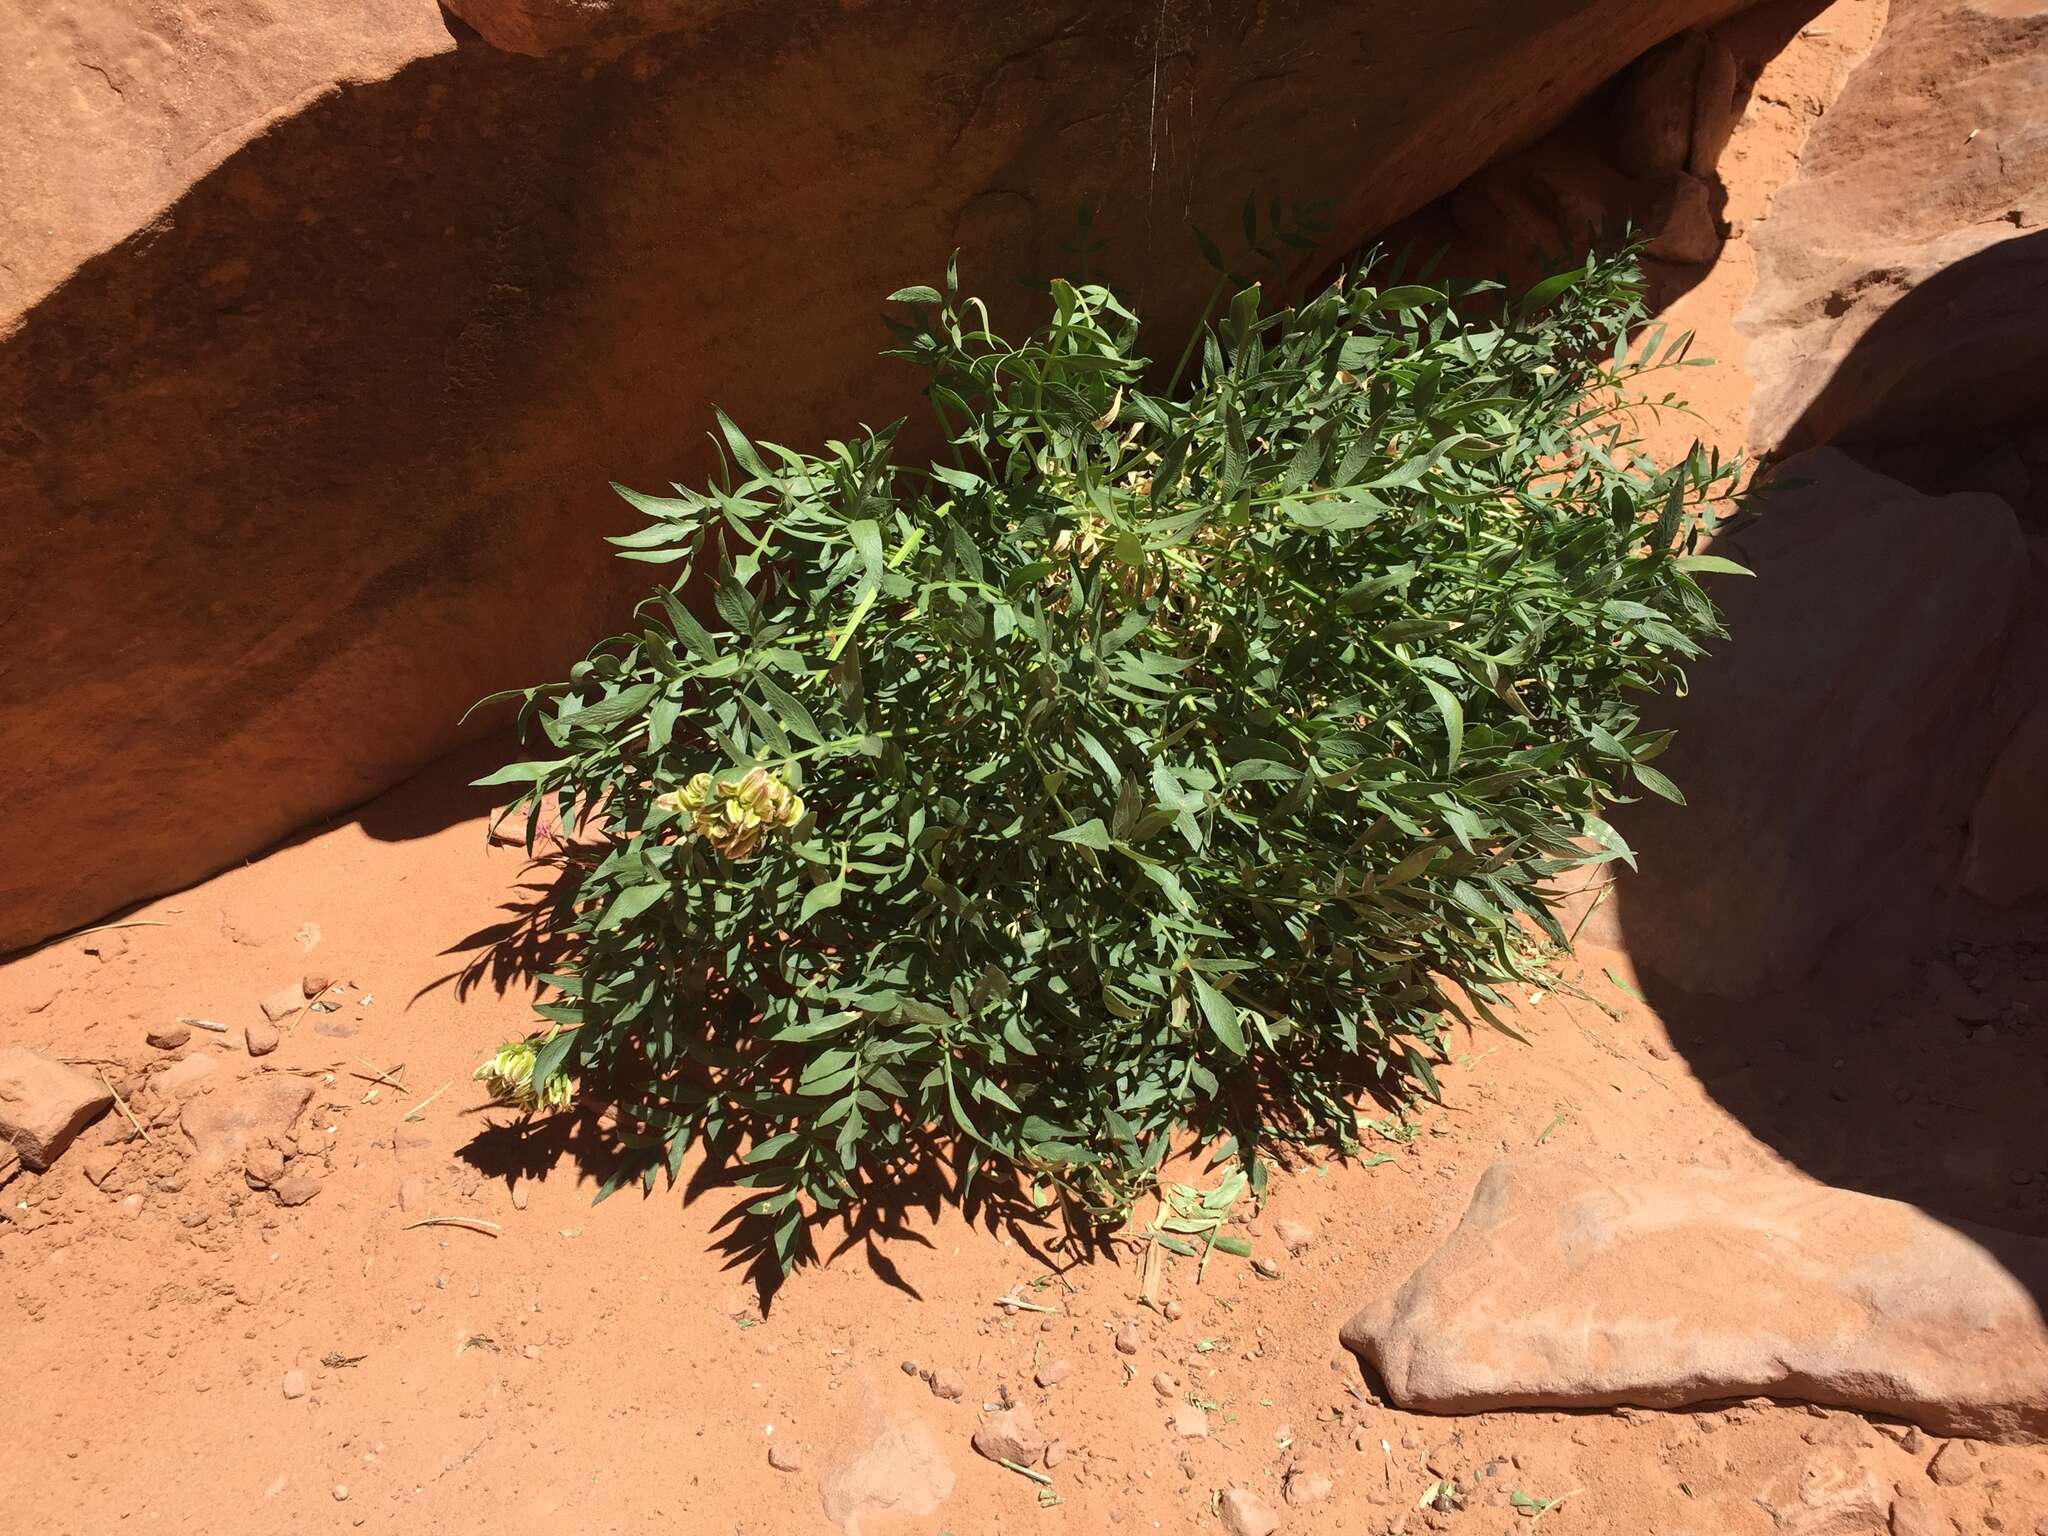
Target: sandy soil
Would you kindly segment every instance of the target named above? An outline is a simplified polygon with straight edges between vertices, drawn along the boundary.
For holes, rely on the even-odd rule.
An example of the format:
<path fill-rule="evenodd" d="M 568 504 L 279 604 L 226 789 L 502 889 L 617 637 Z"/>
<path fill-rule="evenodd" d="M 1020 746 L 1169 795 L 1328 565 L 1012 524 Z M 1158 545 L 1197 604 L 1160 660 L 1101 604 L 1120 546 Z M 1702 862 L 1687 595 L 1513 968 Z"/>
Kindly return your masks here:
<path fill-rule="evenodd" d="M 1629 980 L 1622 957 L 1592 950 L 1577 973 L 1590 999 L 1554 993 L 1521 1020 L 1539 1048 L 1473 1038 L 1445 1082 L 1448 1104 L 1378 1166 L 1311 1161 L 1282 1178 L 1250 1237 L 1281 1271 L 1267 1280 L 1239 1260 L 1170 1265 L 1177 1321 L 1138 1307 L 1130 1258 L 1069 1253 L 1057 1227 L 963 1213 L 916 1187 L 876 1231 L 823 1230 L 828 1258 L 764 1299 L 719 1247 L 733 1193 L 689 1166 L 688 1190 L 589 1202 L 605 1166 L 600 1129 L 587 1117 L 533 1131 L 479 1105 L 467 1073 L 498 1039 L 527 1028 L 525 987 L 494 984 L 488 939 L 502 905 L 519 900 L 523 854 L 486 846 L 470 758 L 451 760 L 348 820 L 131 916 L 142 926 L 60 942 L 0 969 L 0 1011 L 13 1037 L 99 1066 L 146 1112 L 164 1096 L 140 1084 L 178 1057 L 217 1057 L 216 1079 L 264 1067 L 316 1081 L 297 1160 L 325 1174 L 317 1197 L 284 1209 L 233 1169 L 209 1176 L 192 1163 L 172 1109 L 96 1189 L 87 1155 L 126 1129 L 111 1115 L 48 1175 L 8 1185 L 0 1277 L 7 1315 L 0 1420 L 23 1455 L 0 1487 L 0 1530 L 254 1532 L 323 1528 L 762 1532 L 826 1530 L 818 1482 L 890 1418 L 922 1420 L 959 1478 L 955 1494 L 932 1516 L 863 1522 L 866 1532 L 1204 1529 L 1216 1489 L 1248 1485 L 1275 1502 L 1290 1464 L 1334 1481 L 1329 1501 L 1287 1512 L 1289 1532 L 1503 1531 L 1526 1523 L 1495 1504 L 1448 1516 L 1413 1508 L 1440 1470 L 1544 1498 L 1580 1490 L 1542 1524 L 1557 1532 L 1762 1533 L 1772 1526 L 1752 1495 L 1822 1443 L 1866 1444 L 1900 1486 L 1943 1503 L 1968 1531 L 2048 1505 L 2048 1455 L 1994 1451 L 1977 1486 L 1937 1489 L 1915 1455 L 1853 1416 L 1757 1405 L 1696 1414 L 1502 1414 L 1452 1422 L 1402 1414 L 1378 1404 L 1334 1336 L 1350 1311 L 1399 1280 L 1455 1222 L 1480 1170 L 1503 1151 L 1602 1154 L 1768 1167 L 1776 1156 L 1721 1107 L 1657 1018 L 1606 973 Z M 980 1409 L 1008 1389 L 1071 1451 L 1053 1475 L 1059 1506 L 967 1446 Z M 343 1008 L 303 1018 L 273 1055 L 252 1063 L 239 1040 L 261 997 L 311 970 L 344 980 Z M 144 1033 L 186 1015 L 232 1024 L 169 1054 L 144 1045 Z M 1206 1406 L 1207 1438 L 1178 1438 L 1168 1418 L 1191 1399 Z M 1271 1234 L 1279 1219 L 1307 1223 L 1317 1241 L 1289 1257 Z M 964 1397 L 941 1401 L 903 1362 L 957 1378 Z M 480 1218 L 499 1232 L 406 1225 L 428 1214 Z M 1116 1352 L 1113 1331 L 1136 1318 L 1144 1341 L 1135 1357 Z M 2027 1202 L 2005 1224 L 2046 1228 L 2038 1185 Z M 1033 1371 L 1057 1357 L 1072 1374 L 1042 1390 Z M 1051 1316 L 997 1307 L 1009 1293 L 1058 1310 Z M 770 1467 L 776 1445 L 801 1448 L 797 1472 Z M 407 1094 L 369 1080 L 402 1064 Z M 286 1400 L 292 1370 L 310 1390 Z"/>
<path fill-rule="evenodd" d="M 608 1167 L 603 1126 L 586 1114 L 531 1127 L 481 1105 L 468 1073 L 500 1040 L 529 1029 L 530 971 L 515 939 L 531 881 L 522 852 L 487 844 L 483 796 L 462 786 L 503 748 L 454 757 L 350 817 L 123 919 L 137 925 L 61 941 L 0 967 L 0 1036 L 103 1069 L 151 1129 L 146 1143 L 110 1114 L 46 1176 L 18 1175 L 0 1195 L 0 1432 L 15 1451 L 0 1482 L 0 1531 L 250 1533 L 318 1530 L 825 1533 L 834 1471 L 887 1427 L 922 1423 L 957 1483 L 937 1509 L 861 1517 L 868 1536 L 1215 1529 L 1218 1491 L 1250 1487 L 1283 1513 L 1288 1535 L 1431 1530 L 1732 1536 L 1775 1529 L 1754 1496 L 1831 1446 L 1862 1446 L 1887 1482 L 1968 1531 L 2048 1532 L 2048 1452 L 1992 1449 L 1969 1485 L 1938 1487 L 1925 1472 L 1937 1444 L 1843 1414 L 1758 1403 L 1688 1413 L 1497 1414 L 1450 1421 L 1400 1413 L 1379 1402 L 1335 1337 L 1350 1312 L 1400 1281 L 1455 1223 L 1481 1170 L 1504 1151 L 1803 1169 L 2020 1230 L 2048 1233 L 2048 1156 L 2036 1136 L 2048 1037 L 2048 914 L 1958 924 L 1864 988 L 1743 1010 L 1652 1011 L 1621 955 L 1593 949 L 1520 1020 L 1535 1049 L 1493 1036 L 1464 1042 L 1440 1112 L 1370 1143 L 1386 1162 L 1307 1160 L 1283 1176 L 1248 1233 L 1274 1278 L 1238 1260 L 1170 1261 L 1161 1313 L 1141 1308 L 1130 1254 L 1072 1252 L 1058 1227 L 988 1204 L 966 1214 L 924 1181 L 860 1229 L 821 1228 L 822 1259 L 769 1296 L 728 1249 L 734 1192 L 692 1158 L 681 1188 L 590 1203 Z M 318 1193 L 287 1208 L 234 1167 L 210 1173 L 195 1163 L 160 1075 L 185 1059 L 213 1060 L 212 1085 L 262 1071 L 303 1074 L 315 1092 L 290 1150 Z M 1822 94 L 1877 0 L 1838 0 L 1771 67 L 1726 162 L 1755 175 L 1729 196 L 1736 219 L 1760 217 L 1768 179 L 1789 169 L 1802 89 Z M 969 1449 L 982 1408 L 1009 1394 L 1065 1446 L 1048 1493 Z M 1741 240 L 1673 306 L 1726 359 L 1748 280 Z M 342 982 L 336 1011 L 306 1013 L 260 1061 L 242 1047 L 261 998 L 313 972 Z M 1733 369 L 1693 394 L 1734 443 L 1746 384 Z M 1450 1474 L 1477 1491 L 1462 1513 L 1416 1509 L 1426 1488 Z M 184 1016 L 228 1024 L 166 1053 L 143 1036 Z M 1283 1478 L 1330 1478 L 1323 1502 L 1288 1508 Z M 927 1478 L 911 1457 L 884 1482 L 913 1506 Z M 1535 1522 L 1510 1506 L 1512 1491 L 1565 1501 Z M 1297 1255 L 1276 1240 L 1283 1219 L 1316 1234 Z M 1192 1407 L 1206 1419 L 1199 1439 L 1172 1427 Z M 410 1224 L 443 1215 L 492 1228 Z M 947 1400 L 918 1371 L 964 1389 Z M 1114 1341 L 1135 1320 L 1135 1355 Z"/>

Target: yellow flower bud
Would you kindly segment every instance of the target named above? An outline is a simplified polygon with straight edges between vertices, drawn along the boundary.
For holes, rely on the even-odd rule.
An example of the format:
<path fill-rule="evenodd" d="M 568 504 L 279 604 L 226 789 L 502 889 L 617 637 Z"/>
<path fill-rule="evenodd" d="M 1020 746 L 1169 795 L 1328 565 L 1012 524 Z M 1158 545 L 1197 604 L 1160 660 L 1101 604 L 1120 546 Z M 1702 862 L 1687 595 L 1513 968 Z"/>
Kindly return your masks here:
<path fill-rule="evenodd" d="M 544 1034 L 530 1036 L 504 1044 L 493 1057 L 474 1070 L 473 1079 L 485 1083 L 495 1099 L 509 1103 L 527 1111 L 567 1108 L 574 1100 L 574 1085 L 559 1072 L 548 1084 L 544 1093 L 536 1093 L 532 1080 L 538 1048 L 554 1035 L 552 1030 Z"/>
<path fill-rule="evenodd" d="M 726 858 L 737 861 L 753 857 L 761 849 L 770 830 L 790 830 L 802 820 L 806 810 L 802 799 L 774 772 L 758 765 L 736 781 L 716 782 L 708 772 L 695 775 L 683 789 L 656 798 L 656 805 L 690 815 L 694 831 Z"/>

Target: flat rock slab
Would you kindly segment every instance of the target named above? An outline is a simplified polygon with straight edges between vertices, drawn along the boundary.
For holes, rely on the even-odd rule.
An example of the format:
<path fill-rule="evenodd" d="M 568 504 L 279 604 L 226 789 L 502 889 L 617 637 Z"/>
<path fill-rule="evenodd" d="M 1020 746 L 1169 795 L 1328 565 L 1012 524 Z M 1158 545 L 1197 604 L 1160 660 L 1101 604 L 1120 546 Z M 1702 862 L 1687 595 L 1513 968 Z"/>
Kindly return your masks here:
<path fill-rule="evenodd" d="M 952 1494 L 956 1476 L 928 1427 L 916 1418 L 882 1416 L 864 1446 L 825 1473 L 818 1486 L 825 1516 L 851 1536 L 860 1536 L 865 1521 L 928 1515 Z"/>
<path fill-rule="evenodd" d="M 1461 1224 L 1392 1297 L 1362 1310 L 1343 1327 L 1343 1342 L 1379 1373 L 1393 1402 L 1412 1410 L 1452 1413 L 1633 1404 L 1657 1409 L 1760 1394 L 1904 1417 L 1935 1432 L 2020 1441 L 2048 1440 L 2048 1334 L 2040 1299 L 2048 1296 L 2048 1242 L 1941 1222 L 1906 1204 L 1779 1176 L 1690 1169 L 1665 1173 L 1539 1157 L 1499 1161 L 1484 1174 Z"/>
<path fill-rule="evenodd" d="M 102 1082 L 76 1068 L 23 1047 L 0 1048 L 0 1140 L 11 1144 L 23 1164 L 33 1170 L 44 1170 L 60 1156 L 80 1132 L 113 1105 L 113 1095 Z"/>
<path fill-rule="evenodd" d="M 289 1141 L 294 1125 L 313 1093 L 313 1081 L 286 1073 L 264 1073 L 188 1102 L 181 1113 L 181 1124 L 202 1163 L 218 1169 L 239 1160 L 249 1147 L 269 1144 L 281 1146 Z"/>

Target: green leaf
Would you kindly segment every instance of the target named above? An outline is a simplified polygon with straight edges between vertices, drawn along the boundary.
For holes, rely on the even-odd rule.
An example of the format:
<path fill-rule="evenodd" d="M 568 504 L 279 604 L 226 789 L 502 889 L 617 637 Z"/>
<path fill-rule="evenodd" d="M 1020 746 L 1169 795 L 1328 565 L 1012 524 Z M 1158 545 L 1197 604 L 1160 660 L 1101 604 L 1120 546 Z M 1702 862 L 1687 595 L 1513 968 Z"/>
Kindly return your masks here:
<path fill-rule="evenodd" d="M 642 713 L 659 691 L 655 683 L 644 683 L 631 686 L 611 696 L 564 714 L 565 721 L 578 729 L 597 730 L 616 725 Z"/>
<path fill-rule="evenodd" d="M 544 1095 L 548 1084 L 563 1073 L 570 1054 L 577 1043 L 577 1031 L 566 1030 L 541 1043 L 535 1053 L 535 1060 L 530 1081 L 536 1092 Z"/>
<path fill-rule="evenodd" d="M 1225 408 L 1225 424 L 1221 494 L 1227 500 L 1235 497 L 1243 486 L 1248 466 L 1248 446 L 1245 422 L 1235 403 L 1230 401 Z"/>
<path fill-rule="evenodd" d="M 770 479 L 770 473 L 752 444 L 721 408 L 714 407 L 714 414 L 722 435 L 737 462 L 750 474 L 761 479 Z"/>
<path fill-rule="evenodd" d="M 1631 764 L 1632 775 L 1647 789 L 1667 800 L 1679 805 L 1686 804 L 1685 798 L 1675 783 L 1661 771 L 1644 763 Z"/>
<path fill-rule="evenodd" d="M 1423 1083 L 1432 1099 L 1442 1102 L 1442 1092 L 1430 1063 L 1409 1043 L 1403 1041 L 1402 1052 L 1409 1068 Z"/>
<path fill-rule="evenodd" d="M 557 771 L 574 762 L 573 757 L 544 761 L 531 761 L 512 764 L 470 782 L 471 787 L 488 787 L 511 783 L 536 784 L 554 775 Z"/>
<path fill-rule="evenodd" d="M 1571 289 L 1580 285 L 1587 275 L 1585 269 L 1576 269 L 1554 275 L 1534 285 L 1521 300 L 1518 307 L 1524 314 L 1540 310 Z"/>
<path fill-rule="evenodd" d="M 645 515 L 665 521 L 685 521 L 695 517 L 698 509 L 694 503 L 682 500 L 649 496 L 612 481 L 610 486 L 619 496 Z"/>
<path fill-rule="evenodd" d="M 1647 1000 L 1641 992 L 1621 976 L 1611 967 L 1603 967 L 1604 973 L 1613 985 L 1639 1003 L 1647 1004 Z"/>
<path fill-rule="evenodd" d="M 1688 573 L 1714 573 L 1740 577 L 1754 577 L 1754 571 L 1732 560 L 1712 554 L 1693 554 L 1675 558 L 1677 568 Z"/>
<path fill-rule="evenodd" d="M 680 601 L 672 591 L 664 589 L 659 595 L 665 607 L 672 627 L 680 639 L 701 659 L 707 661 L 714 659 L 718 654 L 716 645 L 710 633 Z"/>
<path fill-rule="evenodd" d="M 793 733 L 813 743 L 822 745 L 825 739 L 807 707 L 766 676 L 756 676 L 755 684 L 780 722 Z"/>
<path fill-rule="evenodd" d="M 820 912 L 838 905 L 844 893 L 843 881 L 833 878 L 813 887 L 804 897 L 798 916 L 798 925 L 806 925 Z"/>
<path fill-rule="evenodd" d="M 889 295 L 888 302 L 937 305 L 944 302 L 943 296 L 937 289 L 924 285 L 912 285 L 897 290 Z"/>
<path fill-rule="evenodd" d="M 1235 1056 L 1244 1057 L 1249 1047 L 1242 1027 L 1240 1010 L 1226 996 L 1197 973 L 1190 972 L 1190 980 L 1194 993 L 1212 1035 Z"/>
<path fill-rule="evenodd" d="M 1092 818 L 1083 823 L 1052 835 L 1056 841 L 1075 844 L 1107 852 L 1111 846 L 1109 832 L 1100 818 Z"/>
<path fill-rule="evenodd" d="M 1447 750 L 1446 773 L 1455 772 L 1462 756 L 1464 735 L 1464 713 L 1459 701 L 1444 685 L 1426 676 L 1424 682 L 1443 720 L 1447 735 Z"/>
<path fill-rule="evenodd" d="M 865 574 L 865 584 L 869 589 L 880 580 L 883 571 L 884 555 L 879 525 L 871 519 L 863 518 L 850 523 L 847 530 Z"/>
<path fill-rule="evenodd" d="M 630 886 L 623 890 L 609 903 L 595 929 L 599 933 L 615 930 L 660 901 L 669 892 L 666 884 L 652 882 L 645 884 Z"/>

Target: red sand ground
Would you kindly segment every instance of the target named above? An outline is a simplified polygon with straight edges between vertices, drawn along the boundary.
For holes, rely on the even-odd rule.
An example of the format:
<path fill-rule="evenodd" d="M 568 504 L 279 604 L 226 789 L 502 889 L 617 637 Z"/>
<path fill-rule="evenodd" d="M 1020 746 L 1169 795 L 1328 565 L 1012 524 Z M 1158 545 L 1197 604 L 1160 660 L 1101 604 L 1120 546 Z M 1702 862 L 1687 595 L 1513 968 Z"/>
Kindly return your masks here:
<path fill-rule="evenodd" d="M 160 1059 L 142 1034 L 183 1014 L 243 1025 L 261 996 L 313 969 L 348 981 L 346 1008 L 304 1019 L 262 1066 L 319 1075 L 303 1147 L 331 1170 L 310 1204 L 282 1209 L 232 1171 L 209 1179 L 187 1164 L 175 1123 L 94 1189 L 85 1158 L 123 1123 L 110 1115 L 47 1175 L 9 1185 L 0 1270 L 8 1314 L 0 1421 L 20 1451 L 0 1489 L 0 1530 L 240 1532 L 325 1528 L 743 1532 L 826 1531 L 816 1481 L 887 1413 L 922 1418 L 959 1474 L 956 1494 L 929 1518 L 867 1521 L 862 1530 L 977 1533 L 1203 1528 L 1214 1489 L 1243 1483 L 1274 1500 L 1290 1459 L 1336 1482 L 1326 1504 L 1288 1512 L 1288 1532 L 1504 1531 L 1524 1523 L 1499 1506 L 1425 1518 L 1412 1507 L 1439 1467 L 1502 1462 L 1496 1482 L 1543 1497 L 1581 1490 L 1543 1524 L 1554 1532 L 1744 1533 L 1772 1528 L 1751 1495 L 1823 1442 L 1865 1443 L 1900 1485 L 1946 1504 L 1967 1531 L 2048 1506 L 2048 1454 L 1997 1450 L 1977 1486 L 1936 1489 L 1912 1455 L 1854 1417 L 1767 1406 L 1694 1414 L 1500 1414 L 1458 1421 L 1404 1415 L 1374 1403 L 1334 1333 L 1352 1309 L 1400 1280 L 1456 1220 L 1481 1169 L 1501 1152 L 1594 1153 L 1765 1167 L 1773 1158 L 1714 1102 L 1654 1016 L 1602 973 L 1618 956 L 1586 954 L 1584 985 L 1620 1016 L 1556 993 L 1523 1019 L 1540 1048 L 1474 1038 L 1419 1135 L 1380 1167 L 1311 1162 L 1280 1180 L 1252 1241 L 1281 1264 L 1277 1280 L 1220 1256 L 1197 1286 L 1191 1263 L 1173 1260 L 1167 1292 L 1184 1310 L 1174 1323 L 1136 1306 L 1130 1260 L 1075 1264 L 1055 1227 L 971 1226 L 955 1208 L 920 1205 L 782 1287 L 769 1310 L 716 1246 L 733 1192 L 626 1194 L 593 1208 L 592 1122 L 522 1136 L 508 1113 L 482 1110 L 467 1074 L 498 1040 L 529 1027 L 522 989 L 462 985 L 482 930 L 517 889 L 524 855 L 485 845 L 469 760 L 451 760 L 345 822 L 132 915 L 161 924 L 61 942 L 0 969 L 0 1011 L 11 1036 L 74 1058 L 104 1059 L 117 1084 Z M 1006 1385 L 1073 1451 L 1053 1475 L 1064 1505 L 1041 1510 L 1034 1486 L 968 1449 L 979 1408 Z M 1211 1407 L 1207 1440 L 1176 1440 L 1157 1372 Z M 251 1070 L 237 1038 L 200 1033 L 181 1054 L 218 1055 L 221 1073 Z M 1290 1259 L 1270 1233 L 1279 1218 L 1309 1223 L 1319 1240 Z M 939 1401 L 902 1361 L 956 1375 L 967 1395 Z M 502 1234 L 404 1225 L 424 1214 L 485 1218 Z M 1062 1353 L 1074 1372 L 1050 1391 L 1032 1385 L 1034 1364 Z M 1019 1290 L 1062 1315 L 1004 1314 L 994 1300 Z M 1112 1330 L 1135 1317 L 1145 1338 L 1135 1358 L 1114 1351 Z M 403 1063 L 407 1096 L 358 1077 Z M 772 1444 L 802 1446 L 799 1472 L 769 1467 Z M 2040 1190 L 2006 1223 L 2043 1228 Z M 417 1177 L 426 1198 L 401 1212 L 400 1183 Z M 281 1383 L 297 1368 L 311 1393 L 287 1402 Z M 446 1082 L 417 1122 L 403 1116 Z"/>
<path fill-rule="evenodd" d="M 1282 1511 L 1291 1534 L 1528 1530 L 1507 1490 L 1567 1500 L 1537 1523 L 1542 1532 L 1731 1536 L 1774 1529 L 1753 1495 L 1829 1445 L 1864 1445 L 1884 1477 L 1972 1531 L 2048 1531 L 2048 1452 L 1994 1449 L 1971 1485 L 1937 1488 L 1917 1452 L 1853 1416 L 1762 1404 L 1692 1413 L 1405 1415 L 1375 1401 L 1335 1334 L 1358 1305 L 1398 1283 L 1455 1222 L 1481 1169 L 1504 1151 L 1771 1167 L 1784 1152 L 1811 1171 L 2027 1231 L 2048 1232 L 2048 1177 L 2037 1132 L 2046 1030 L 1986 1042 L 1953 1019 L 1937 968 L 1871 980 L 1866 997 L 1835 994 L 1663 1020 L 1610 979 L 1626 960 L 1589 951 L 1571 973 L 1600 1004 L 1554 992 L 1520 1020 L 1537 1047 L 1473 1038 L 1444 1082 L 1448 1104 L 1377 1167 L 1312 1160 L 1281 1178 L 1251 1237 L 1278 1277 L 1219 1256 L 1202 1284 L 1176 1259 L 1165 1286 L 1178 1320 L 1141 1309 L 1127 1253 L 1086 1263 L 1052 1226 L 975 1221 L 916 1188 L 881 1230 L 820 1232 L 827 1263 L 800 1271 L 769 1306 L 719 1246 L 733 1192 L 720 1186 L 589 1203 L 604 1162 L 600 1127 L 583 1117 L 530 1132 L 481 1105 L 468 1073 L 501 1040 L 530 1028 L 525 982 L 493 965 L 487 933 L 521 897 L 522 853 L 486 846 L 482 797 L 461 787 L 490 756 L 452 759 L 339 823 L 128 916 L 151 925 L 63 941 L 0 967 L 0 1039 L 87 1061 L 124 1085 L 170 1059 L 142 1037 L 183 1015 L 227 1022 L 174 1054 L 219 1057 L 215 1080 L 264 1068 L 315 1076 L 298 1151 L 326 1177 L 310 1203 L 285 1209 L 234 1172 L 202 1174 L 172 1119 L 95 1188 L 84 1168 L 126 1123 L 110 1114 L 48 1176 L 19 1175 L 0 1195 L 0 1432 L 15 1451 L 0 1482 L 0 1531 L 245 1533 L 335 1529 L 742 1533 L 827 1532 L 819 1480 L 890 1416 L 927 1424 L 959 1481 L 930 1515 L 865 1518 L 868 1534 L 1213 1530 L 1216 1490 L 1250 1486 Z M 1052 1474 L 1060 1504 L 968 1448 L 980 1408 L 1007 1387 L 1070 1452 Z M 2048 918 L 1967 933 L 1966 968 L 1996 972 L 2000 1005 L 2048 1011 Z M 276 1054 L 251 1063 L 239 1040 L 261 997 L 311 971 L 345 980 L 344 1007 L 300 1020 Z M 1818 92 L 1877 0 L 1839 0 L 1765 79 Z M 1748 288 L 1740 245 L 1682 303 L 1692 324 L 1723 325 Z M 1728 160 L 1783 173 L 1795 124 L 1753 111 Z M 1415 1507 L 1438 1474 L 1488 1467 L 1473 1508 L 1451 1516 Z M 1688 380 L 1732 441 L 1747 388 L 1737 371 Z M 1335 1483 L 1326 1502 L 1287 1510 L 1279 1481 L 1290 1463 Z M 1207 1438 L 1176 1438 L 1168 1413 L 1192 1398 L 1207 1406 Z M 1272 1233 L 1282 1218 L 1311 1225 L 1315 1244 L 1288 1258 Z M 941 1401 L 904 1362 L 957 1377 L 965 1396 Z M 500 1233 L 407 1224 L 429 1214 L 485 1219 Z M 1018 1292 L 1058 1314 L 1005 1313 L 995 1298 Z M 1072 1373 L 1042 1390 L 1034 1367 L 1062 1355 Z M 1135 1357 L 1111 1344 L 1128 1318 L 1144 1335 Z M 770 1446 L 794 1446 L 799 1470 L 770 1467 Z M 369 1080 L 402 1062 L 406 1094 Z"/>

